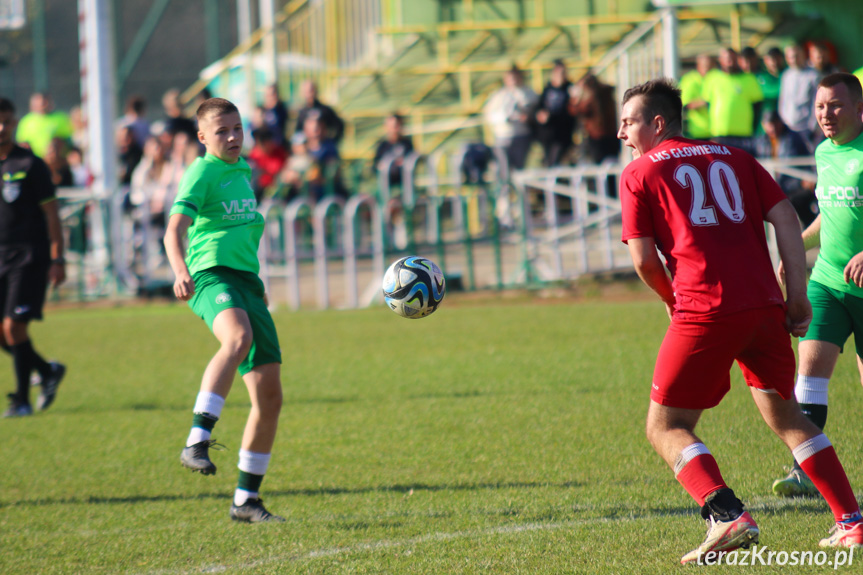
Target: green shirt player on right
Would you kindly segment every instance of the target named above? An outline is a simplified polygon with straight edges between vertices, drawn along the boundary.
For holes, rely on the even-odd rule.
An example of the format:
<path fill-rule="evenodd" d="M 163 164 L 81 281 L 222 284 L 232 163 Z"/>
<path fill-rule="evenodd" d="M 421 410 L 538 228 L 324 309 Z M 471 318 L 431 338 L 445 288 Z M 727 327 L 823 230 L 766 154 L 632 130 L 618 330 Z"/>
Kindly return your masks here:
<path fill-rule="evenodd" d="M 826 138 L 815 150 L 817 173 L 816 193 L 820 214 L 802 234 L 806 250 L 821 246 L 807 290 L 813 310 L 813 320 L 806 335 L 800 338 L 798 349 L 799 361 L 795 393 L 802 410 L 822 430 L 827 420 L 828 384 L 839 356 L 849 336 L 854 333 L 858 367 L 863 381 L 863 92 L 860 81 L 852 74 L 837 73 L 826 76 L 819 84 L 814 104 L 816 119 Z M 814 495 L 818 493 L 811 481 L 795 462 L 787 477 L 774 481 L 773 492 L 781 496 Z"/>
<path fill-rule="evenodd" d="M 264 226 L 250 182 L 251 170 L 240 156 L 243 142 L 243 128 L 238 108 L 228 100 L 212 98 L 202 102 L 197 111 L 199 141 L 207 148 L 205 157 L 197 159 L 184 174 L 171 211 L 164 242 L 170 265 L 175 275 L 174 292 L 178 299 L 188 302 L 193 311 L 204 320 L 221 345 L 205 369 L 193 413 L 193 424 L 180 458 L 183 466 L 205 475 L 216 474 L 216 467 L 209 459 L 209 448 L 216 445 L 210 434 L 220 416 L 237 371 L 241 374 L 248 390 L 252 406 L 245 428 L 239 453 L 239 478 L 230 512 L 231 520 L 252 523 L 285 520 L 266 511 L 259 496 L 259 489 L 269 464 L 282 402 L 280 374 L 281 355 L 275 326 L 268 310 L 264 287 L 258 276 L 259 266 L 257 250 Z M 188 239 L 188 255 L 184 247 L 184 239 Z"/>

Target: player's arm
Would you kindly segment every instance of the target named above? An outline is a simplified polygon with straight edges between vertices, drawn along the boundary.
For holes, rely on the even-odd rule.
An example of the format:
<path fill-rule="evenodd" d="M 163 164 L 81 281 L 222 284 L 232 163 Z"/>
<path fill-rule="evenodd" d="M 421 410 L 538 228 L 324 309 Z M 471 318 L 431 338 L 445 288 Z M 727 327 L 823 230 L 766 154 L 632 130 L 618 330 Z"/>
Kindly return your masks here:
<path fill-rule="evenodd" d="M 806 264 L 804 243 L 799 232 L 799 224 L 796 213 L 790 202 L 785 198 L 772 207 L 766 215 L 766 220 L 774 226 L 778 248 L 784 271 L 784 279 L 786 287 L 786 327 L 791 334 L 798 337 L 805 335 L 812 318 L 812 309 L 806 294 Z"/>
<path fill-rule="evenodd" d="M 40 206 L 45 216 L 49 235 L 51 264 L 49 270 L 49 281 L 54 287 L 58 286 L 64 282 L 66 278 L 64 252 L 64 240 L 61 221 L 59 216 L 58 203 L 55 198 L 45 202 Z"/>
<path fill-rule="evenodd" d="M 643 282 L 655 292 L 664 301 L 670 318 L 675 304 L 675 297 L 673 288 L 665 267 L 658 254 L 654 238 L 649 237 L 627 239 L 627 244 L 637 273 Z"/>
<path fill-rule="evenodd" d="M 195 285 L 185 262 L 185 251 L 183 243 L 192 222 L 190 217 L 183 214 L 173 214 L 169 219 L 164 239 L 164 245 L 170 265 L 175 276 L 174 291 L 177 298 L 183 301 L 188 301 L 195 294 Z"/>
<path fill-rule="evenodd" d="M 821 213 L 820 212 L 813 222 L 803 231 L 802 235 L 805 251 L 820 246 Z"/>

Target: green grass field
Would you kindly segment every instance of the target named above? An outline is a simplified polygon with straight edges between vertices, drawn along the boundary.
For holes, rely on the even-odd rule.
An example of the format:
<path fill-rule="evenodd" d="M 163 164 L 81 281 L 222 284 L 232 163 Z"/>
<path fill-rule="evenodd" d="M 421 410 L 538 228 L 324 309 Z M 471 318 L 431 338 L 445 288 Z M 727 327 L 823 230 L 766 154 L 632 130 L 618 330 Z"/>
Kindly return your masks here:
<path fill-rule="evenodd" d="M 22 420 L 0 420 L 0 574 L 382 573 L 612 573 L 665 574 L 698 569 L 677 564 L 681 556 L 701 542 L 705 529 L 695 506 L 644 438 L 643 427 L 654 357 L 667 323 L 662 305 L 655 301 L 609 302 L 504 301 L 493 297 L 488 303 L 450 298 L 436 315 L 421 321 L 402 320 L 383 308 L 352 312 L 278 312 L 275 317 L 283 348 L 285 400 L 274 458 L 261 491 L 269 509 L 288 518 L 285 524 L 241 526 L 228 520 L 240 437 L 248 408 L 247 393 L 238 379 L 214 434 L 230 451 L 213 453 L 219 474 L 208 478 L 185 471 L 178 462 L 203 368 L 215 349 L 215 339 L 184 305 L 160 305 L 115 309 L 55 310 L 32 330 L 39 350 L 68 363 L 69 373 L 51 410 Z M 762 529 L 762 543 L 774 550 L 815 550 L 833 522 L 823 500 L 778 501 L 768 490 L 791 457 L 761 421 L 735 367 L 732 391 L 720 407 L 704 415 L 699 432 L 716 456 L 728 482 L 746 502 Z M 827 429 L 859 494 L 863 488 L 863 452 L 859 449 L 861 396 L 853 354 L 844 354 L 831 385 L 831 413 Z M 832 567 L 761 567 L 759 573 L 822 573 Z M 11 363 L 6 355 L 0 359 L 3 390 L 12 390 Z M 710 573 L 737 573 L 746 567 L 706 567 Z M 839 571 L 860 572 L 856 565 Z"/>

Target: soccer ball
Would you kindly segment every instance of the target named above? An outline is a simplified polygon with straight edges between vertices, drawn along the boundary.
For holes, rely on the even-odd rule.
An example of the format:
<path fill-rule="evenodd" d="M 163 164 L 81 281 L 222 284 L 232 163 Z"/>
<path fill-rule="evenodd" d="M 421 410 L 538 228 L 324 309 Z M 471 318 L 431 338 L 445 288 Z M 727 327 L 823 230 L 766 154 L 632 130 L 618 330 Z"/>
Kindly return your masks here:
<path fill-rule="evenodd" d="M 385 273 L 382 284 L 383 295 L 388 306 L 397 314 L 403 317 L 413 319 L 426 317 L 435 311 L 445 296 L 445 279 L 443 273 L 435 263 L 428 259 L 416 256 L 408 256 L 395 261 Z"/>

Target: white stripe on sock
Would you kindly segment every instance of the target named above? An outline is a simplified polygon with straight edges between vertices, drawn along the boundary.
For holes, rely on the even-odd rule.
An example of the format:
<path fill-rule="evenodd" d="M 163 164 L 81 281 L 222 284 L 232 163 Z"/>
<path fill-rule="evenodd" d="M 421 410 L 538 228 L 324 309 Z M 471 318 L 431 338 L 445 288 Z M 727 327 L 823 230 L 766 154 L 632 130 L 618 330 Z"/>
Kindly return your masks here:
<path fill-rule="evenodd" d="M 220 417 L 226 399 L 214 393 L 201 391 L 197 397 L 193 413 L 204 413 L 209 415 L 216 419 Z"/>
<path fill-rule="evenodd" d="M 704 444 L 699 442 L 700 443 L 694 443 L 684 448 L 675 460 L 674 469 L 675 478 L 689 462 L 696 457 L 702 455 L 710 455 L 710 451 Z"/>
<path fill-rule="evenodd" d="M 798 403 L 807 404 L 828 405 L 828 390 L 829 378 L 824 378 L 808 376 L 798 374 L 795 389 L 795 395 Z"/>
<path fill-rule="evenodd" d="M 193 445 L 202 441 L 209 440 L 211 436 L 211 432 L 202 428 L 196 427 L 192 427 L 186 443 L 186 447 Z"/>
<path fill-rule="evenodd" d="M 832 445 L 830 441 L 824 433 L 805 441 L 792 450 L 793 455 L 798 464 L 800 464 L 820 451 L 829 447 Z"/>
<path fill-rule="evenodd" d="M 237 488 L 234 495 L 234 505 L 239 506 L 243 505 L 247 500 L 252 499 L 257 499 L 259 494 L 258 492 L 252 492 Z"/>
<path fill-rule="evenodd" d="M 256 475 L 265 475 L 270 461 L 271 453 L 257 453 L 241 449 L 239 452 L 239 460 L 238 467 L 240 471 Z"/>

